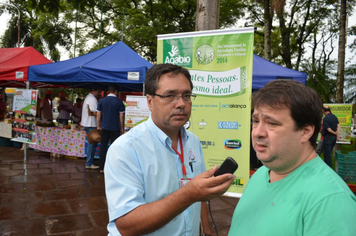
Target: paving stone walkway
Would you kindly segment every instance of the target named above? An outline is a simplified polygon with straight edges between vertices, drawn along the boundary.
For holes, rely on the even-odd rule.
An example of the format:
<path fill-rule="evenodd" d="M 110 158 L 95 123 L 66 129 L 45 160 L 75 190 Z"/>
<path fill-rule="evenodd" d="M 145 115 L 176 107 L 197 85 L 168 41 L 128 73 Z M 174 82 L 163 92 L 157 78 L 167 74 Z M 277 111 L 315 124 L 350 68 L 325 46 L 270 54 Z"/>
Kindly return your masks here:
<path fill-rule="evenodd" d="M 107 235 L 106 227 L 108 220 L 107 204 L 105 195 L 104 178 L 97 170 L 85 170 L 85 159 L 56 158 L 50 157 L 49 153 L 28 150 L 25 159 L 23 150 L 12 147 L 0 147 L 0 235 L 13 236 L 45 236 L 49 235 L 72 236 L 96 236 Z M 226 236 L 230 227 L 231 218 L 238 199 L 226 197 L 221 197 L 211 201 L 210 205 L 212 214 L 219 236 Z"/>

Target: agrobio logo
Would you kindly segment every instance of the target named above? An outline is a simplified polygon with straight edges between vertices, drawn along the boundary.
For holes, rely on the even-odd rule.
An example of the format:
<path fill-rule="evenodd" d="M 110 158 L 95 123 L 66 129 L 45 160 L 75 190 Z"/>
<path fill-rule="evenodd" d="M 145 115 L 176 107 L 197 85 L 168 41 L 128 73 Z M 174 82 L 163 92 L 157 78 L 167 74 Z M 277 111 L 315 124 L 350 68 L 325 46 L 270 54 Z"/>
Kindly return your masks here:
<path fill-rule="evenodd" d="M 228 150 L 239 149 L 241 148 L 242 144 L 241 140 L 235 139 L 231 140 L 233 139 L 228 139 L 224 141 L 224 148 Z"/>
<path fill-rule="evenodd" d="M 193 38 L 181 38 L 177 39 L 163 40 L 163 59 L 164 63 L 168 63 L 181 66 L 184 67 L 191 68 L 192 66 L 192 54 Z"/>

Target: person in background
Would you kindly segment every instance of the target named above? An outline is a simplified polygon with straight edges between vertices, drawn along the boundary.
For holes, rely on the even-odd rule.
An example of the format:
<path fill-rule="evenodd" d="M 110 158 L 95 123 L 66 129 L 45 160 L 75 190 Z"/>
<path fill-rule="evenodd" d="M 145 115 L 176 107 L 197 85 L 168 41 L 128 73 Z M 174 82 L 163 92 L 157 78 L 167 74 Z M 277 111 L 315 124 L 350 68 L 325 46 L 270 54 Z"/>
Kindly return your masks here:
<path fill-rule="evenodd" d="M 81 126 L 83 126 L 86 133 L 87 134 L 92 130 L 97 129 L 96 116 L 98 102 L 97 98 L 98 99 L 101 93 L 101 89 L 97 88 L 92 88 L 91 91 L 85 99 L 83 104 Z M 94 165 L 94 160 L 95 152 L 97 145 L 98 144 L 92 144 L 88 143 L 87 152 L 86 169 L 97 169 L 100 167 L 96 165 Z"/>
<path fill-rule="evenodd" d="M 337 140 L 340 140 L 340 127 L 339 122 L 337 118 L 334 114 L 332 114 L 329 106 L 328 105 L 324 105 L 322 109 L 323 112 L 325 116 L 323 120 L 323 127 L 322 134 L 324 138 L 323 141 L 323 146 L 324 159 L 325 163 L 331 167 L 332 167 L 332 152 L 333 148 L 335 145 Z"/>
<path fill-rule="evenodd" d="M 53 105 L 52 96 L 53 92 L 52 91 L 48 89 L 45 93 L 45 97 L 42 99 L 41 100 L 39 111 L 40 116 L 42 120 L 47 121 L 53 122 Z"/>
<path fill-rule="evenodd" d="M 200 226 L 202 226 L 201 234 L 211 235 L 207 212 L 207 206 L 205 202 L 221 195 L 229 188 L 235 178 L 233 174 L 228 174 L 212 177 L 218 166 L 206 171 L 199 138 L 183 127 L 190 117 L 192 104 L 195 96 L 192 92 L 193 87 L 189 71 L 182 67 L 170 64 L 158 64 L 149 69 L 146 74 L 145 85 L 146 96 L 151 115 L 148 120 L 138 125 L 117 139 L 109 148 L 104 170 L 106 192 L 109 214 L 109 222 L 108 227 L 109 235 L 135 235 L 170 236 L 195 236 L 200 235 Z"/>
<path fill-rule="evenodd" d="M 40 120 L 41 118 L 40 107 L 42 98 L 41 100 L 40 95 L 38 92 L 37 96 L 37 100 L 36 113 L 36 120 Z"/>
<path fill-rule="evenodd" d="M 59 105 L 57 108 L 59 112 L 58 121 L 58 123 L 65 125 L 68 125 L 68 122 L 70 118 L 70 114 L 72 111 L 72 106 L 73 108 L 71 101 L 70 101 L 66 99 L 67 95 L 63 92 L 60 92 L 58 96 L 60 97 Z"/>
<path fill-rule="evenodd" d="M 342 179 L 316 154 L 314 147 L 320 129 L 322 114 L 321 109 L 322 103 L 315 91 L 298 82 L 289 80 L 275 80 L 267 84 L 257 92 L 254 98 L 254 112 L 252 116 L 253 127 L 252 132 L 252 142 L 258 158 L 264 164 L 252 176 L 247 185 L 242 196 L 237 205 L 232 220 L 229 236 L 259 236 L 314 235 L 333 236 L 337 235 L 350 236 L 356 235 L 356 197 Z"/>
<path fill-rule="evenodd" d="M 100 160 L 99 169 L 102 174 L 104 167 L 106 161 L 107 147 L 110 139 L 111 145 L 124 131 L 124 117 L 125 107 L 122 101 L 118 97 L 118 87 L 114 85 L 110 85 L 108 88 L 108 95 L 100 100 L 97 110 L 97 127 L 101 132 L 101 141 Z"/>
<path fill-rule="evenodd" d="M 320 132 L 321 136 L 316 148 L 316 153 L 320 156 L 323 151 L 323 144 L 324 136 L 322 135 L 323 125 L 323 120 L 321 121 L 321 125 Z"/>
<path fill-rule="evenodd" d="M 6 109 L 6 104 L 4 100 L 3 99 L 3 95 L 0 94 L 0 121 L 3 121 L 5 117 Z"/>
<path fill-rule="evenodd" d="M 76 124 L 80 124 L 82 115 L 82 99 L 77 97 L 76 102 L 73 106 L 72 111 L 73 123 Z"/>

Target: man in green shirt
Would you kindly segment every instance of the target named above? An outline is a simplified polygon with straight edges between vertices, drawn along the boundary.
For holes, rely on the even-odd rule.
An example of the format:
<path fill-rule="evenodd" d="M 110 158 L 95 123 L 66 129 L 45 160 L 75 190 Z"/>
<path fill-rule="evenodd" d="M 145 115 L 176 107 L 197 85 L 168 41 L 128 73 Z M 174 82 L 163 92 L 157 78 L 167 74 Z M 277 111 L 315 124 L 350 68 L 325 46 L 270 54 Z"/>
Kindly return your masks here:
<path fill-rule="evenodd" d="M 260 89 L 254 98 L 254 112 L 252 116 L 253 129 L 251 134 L 253 146 L 258 158 L 265 165 L 258 169 L 248 183 L 242 197 L 235 210 L 232 221 L 229 236 L 271 236 L 312 235 L 323 236 L 328 235 L 333 236 L 338 235 L 349 236 L 356 235 L 356 198 L 342 179 L 316 154 L 314 147 L 321 123 L 322 115 L 322 103 L 315 91 L 298 82 L 285 80 L 276 80 L 267 84 L 264 88 Z"/>

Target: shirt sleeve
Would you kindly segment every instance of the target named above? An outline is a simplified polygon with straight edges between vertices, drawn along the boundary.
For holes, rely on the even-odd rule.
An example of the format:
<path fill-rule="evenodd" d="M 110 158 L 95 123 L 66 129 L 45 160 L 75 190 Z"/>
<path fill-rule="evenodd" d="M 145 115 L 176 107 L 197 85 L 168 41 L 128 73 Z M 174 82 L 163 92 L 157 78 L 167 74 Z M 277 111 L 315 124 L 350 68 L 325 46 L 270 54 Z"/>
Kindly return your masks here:
<path fill-rule="evenodd" d="M 343 193 L 338 193 L 327 197 L 314 206 L 304 219 L 304 230 L 303 235 L 306 236 L 333 236 L 337 235 L 350 236 L 356 235 L 356 226 L 355 222 L 356 216 L 356 198 L 351 196 L 351 194 Z"/>
<path fill-rule="evenodd" d="M 121 113 L 125 113 L 125 106 L 123 102 L 122 101 L 121 99 L 120 102 L 121 103 L 119 112 Z"/>
<path fill-rule="evenodd" d="M 93 97 L 90 101 L 89 99 L 88 105 L 89 103 L 89 107 L 91 111 L 91 112 L 95 112 L 99 110 L 97 110 L 98 108 L 98 104 L 96 100 L 93 100 L 97 98 Z"/>
<path fill-rule="evenodd" d="M 109 220 L 112 221 L 126 214 L 142 204 L 145 204 L 144 196 L 143 177 L 139 164 L 133 154 L 128 151 L 127 145 L 118 145 L 118 141 L 109 147 L 104 171 L 105 175 L 105 181 L 107 201 L 108 202 Z"/>
<path fill-rule="evenodd" d="M 330 127 L 329 120 L 326 118 L 324 118 L 323 123 L 323 127 L 326 131 L 328 127 L 329 129 Z"/>

